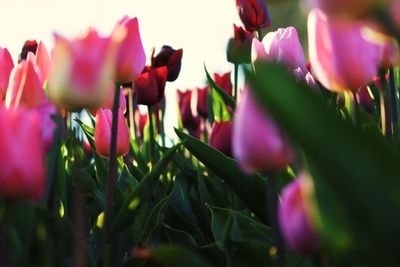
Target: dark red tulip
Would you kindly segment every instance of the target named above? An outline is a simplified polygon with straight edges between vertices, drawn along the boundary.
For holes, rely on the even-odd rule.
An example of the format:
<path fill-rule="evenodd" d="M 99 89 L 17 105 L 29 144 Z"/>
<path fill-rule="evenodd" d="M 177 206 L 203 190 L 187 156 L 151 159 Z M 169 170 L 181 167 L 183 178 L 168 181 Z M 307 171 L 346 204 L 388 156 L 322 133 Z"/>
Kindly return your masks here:
<path fill-rule="evenodd" d="M 31 53 L 36 54 L 37 48 L 38 48 L 38 44 L 36 40 L 27 40 L 24 44 L 18 60 L 18 64 L 21 60 L 26 60 L 27 58 L 28 52 L 33 52 Z"/>
<path fill-rule="evenodd" d="M 226 155 L 230 157 L 232 156 L 232 121 L 226 121 L 222 122 L 214 122 L 209 140 L 209 145 L 214 148 L 220 151 Z"/>
<path fill-rule="evenodd" d="M 184 92 L 177 90 L 178 102 L 179 107 L 180 111 L 181 120 L 183 127 L 191 132 L 193 132 L 197 131 L 200 127 L 200 118 L 193 115 L 191 107 L 191 103 L 192 91 L 188 90 Z"/>
<path fill-rule="evenodd" d="M 241 27 L 234 24 L 234 37 L 229 40 L 227 48 L 227 60 L 232 63 L 239 64 L 247 64 L 251 63 L 251 53 L 252 39 L 255 37 L 252 33 L 245 30 Z"/>
<path fill-rule="evenodd" d="M 138 104 L 148 105 L 152 106 L 160 102 L 164 95 L 164 91 L 166 83 L 167 77 L 167 68 L 166 66 L 155 68 L 151 68 L 150 66 L 146 66 L 144 70 L 140 76 L 135 80 L 134 87 L 136 94 Z"/>
<path fill-rule="evenodd" d="M 180 72 L 181 66 L 181 62 L 183 53 L 183 49 L 174 50 L 172 47 L 168 46 L 163 46 L 160 52 L 154 57 L 152 57 L 152 66 L 155 67 L 167 66 L 168 70 L 168 76 L 167 80 L 172 81 L 176 80 Z"/>
<path fill-rule="evenodd" d="M 196 89 L 197 95 L 197 112 L 199 116 L 205 118 L 205 119 L 208 118 L 208 97 L 209 89 L 207 85 L 205 88 L 198 88 Z"/>
<path fill-rule="evenodd" d="M 270 20 L 268 11 L 266 6 L 263 0 L 236 0 L 236 5 L 239 16 L 246 30 L 253 32 L 259 29 L 265 28 L 270 25 Z"/>
<path fill-rule="evenodd" d="M 148 115 L 146 114 L 142 114 L 137 108 L 135 111 L 135 121 L 136 125 L 137 133 L 139 139 L 143 140 L 144 136 L 144 128 L 146 124 L 148 119 Z"/>
<path fill-rule="evenodd" d="M 232 95 L 232 84 L 230 76 L 231 76 L 231 72 L 227 72 L 227 73 L 221 75 L 217 73 L 214 73 L 214 79 L 216 84 L 218 85 L 228 93 L 228 95 Z"/>

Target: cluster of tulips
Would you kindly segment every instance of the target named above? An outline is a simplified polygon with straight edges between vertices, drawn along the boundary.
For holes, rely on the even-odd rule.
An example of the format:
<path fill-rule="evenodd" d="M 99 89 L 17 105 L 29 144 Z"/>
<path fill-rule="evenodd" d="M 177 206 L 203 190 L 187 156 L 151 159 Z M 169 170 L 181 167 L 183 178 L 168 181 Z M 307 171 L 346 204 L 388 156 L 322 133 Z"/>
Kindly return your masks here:
<path fill-rule="evenodd" d="M 263 0 L 236 0 L 237 10 L 244 27 L 234 25 L 234 33 L 227 46 L 227 61 L 233 64 L 233 83 L 229 72 L 212 76 L 206 71 L 208 86 L 177 92 L 179 125 L 176 131 L 181 142 L 171 148 L 166 147 L 164 127 L 165 103 L 164 96 L 166 83 L 175 81 L 179 75 L 183 50 L 164 46 L 157 55 L 152 54 L 147 67 L 137 18 L 123 17 L 108 36 L 102 36 L 91 27 L 84 36 L 70 39 L 55 33 L 55 45 L 50 54 L 43 42 L 26 41 L 16 66 L 7 48 L 0 48 L 0 196 L 1 200 L 0 225 L 12 221 L 6 210 L 15 203 L 30 203 L 40 210 L 47 206 L 54 218 L 65 218 L 64 211 L 71 202 L 74 210 L 66 212 L 77 225 L 74 231 L 77 236 L 74 265 L 83 266 L 80 242 L 86 239 L 96 243 L 97 259 L 92 262 L 108 266 L 116 259 L 119 266 L 144 266 L 149 258 L 164 266 L 210 266 L 208 261 L 184 251 L 174 257 L 175 250 L 151 251 L 150 236 L 163 226 L 168 240 L 208 244 L 199 232 L 204 227 L 206 236 L 212 231 L 218 253 L 214 253 L 211 262 L 231 266 L 249 266 L 231 262 L 230 258 L 239 255 L 231 243 L 252 235 L 250 229 L 259 229 L 263 233 L 271 229 L 269 251 L 262 251 L 280 267 L 289 262 L 287 249 L 323 261 L 326 236 L 320 234 L 326 222 L 316 192 L 312 168 L 308 166 L 306 149 L 302 152 L 301 143 L 288 132 L 291 128 L 277 119 L 278 105 L 271 102 L 271 115 L 257 79 L 275 80 L 275 84 L 286 83 L 264 71 L 270 63 L 278 64 L 293 82 L 309 90 L 311 95 L 327 100 L 342 121 L 349 117 L 353 127 L 365 128 L 361 117 L 366 114 L 380 134 L 397 145 L 399 131 L 397 86 L 399 55 L 399 1 L 321 1 L 307 1 L 311 8 L 308 15 L 308 62 L 296 29 L 291 26 L 264 34 L 271 23 L 267 8 Z M 192 219 L 187 212 L 189 205 L 211 209 L 212 220 L 197 228 L 189 223 Z M 135 220 L 141 220 L 146 219 L 138 233 L 152 233 L 140 240 L 136 237 L 121 245 L 123 233 L 136 231 Z M 99 199 L 95 210 L 86 220 L 90 231 L 84 232 L 82 215 L 93 199 Z M 223 229 L 218 228 L 223 211 L 209 205 L 226 203 L 222 208 L 230 211 Z M 226 202 L 218 202 L 212 193 L 234 192 Z M 197 179 L 195 189 L 181 185 L 181 175 L 188 182 L 194 174 Z M 239 67 L 247 74 L 243 90 L 238 88 Z M 14 239 L 2 237 L 7 228 L 0 228 L 0 248 Z M 385 14 L 385 24 L 376 18 L 382 8 L 390 11 Z M 173 199 L 183 202 L 166 215 L 166 206 L 176 204 Z M 147 106 L 148 114 L 141 114 L 137 105 Z M 250 225 L 243 234 L 239 219 Z M 168 239 L 173 232 L 171 226 L 176 227 L 177 238 Z M 85 116 L 90 118 L 91 126 L 79 120 Z M 38 222 L 35 230 L 40 244 L 40 226 Z M 10 267 L 10 260 L 0 259 L 0 263 Z M 290 180 L 280 181 L 283 172 Z M 256 204 L 252 203 L 256 195 L 261 197 Z M 208 210 L 203 218 L 211 218 Z M 234 236 L 228 243 L 226 235 Z M 120 230 L 116 238 L 109 237 Z M 122 183 L 128 184 L 126 193 Z M 192 190 L 200 190 L 195 197 Z M 265 182 L 266 188 L 257 187 Z M 79 125 L 78 129 L 71 126 L 75 123 Z M 152 199 L 146 205 L 144 199 Z M 173 225 L 178 220 L 185 222 Z"/>

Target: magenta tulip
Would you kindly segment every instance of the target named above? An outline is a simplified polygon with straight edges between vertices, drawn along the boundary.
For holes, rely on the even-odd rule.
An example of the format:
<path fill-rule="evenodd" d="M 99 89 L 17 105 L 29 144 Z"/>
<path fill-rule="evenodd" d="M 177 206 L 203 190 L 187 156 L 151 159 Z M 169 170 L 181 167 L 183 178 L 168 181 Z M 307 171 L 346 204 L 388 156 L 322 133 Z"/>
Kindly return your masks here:
<path fill-rule="evenodd" d="M 123 28 L 126 33 L 118 49 L 117 56 L 116 68 L 115 77 L 116 81 L 122 83 L 126 83 L 134 81 L 141 73 L 145 66 L 146 61 L 146 57 L 142 43 L 139 28 L 138 18 L 131 18 L 128 16 L 124 16 L 117 24 L 114 30 L 114 34 L 119 34 L 120 29 Z"/>
<path fill-rule="evenodd" d="M 209 140 L 209 145 L 225 154 L 226 156 L 231 157 L 232 155 L 232 121 L 223 121 L 221 122 L 214 122 Z"/>
<path fill-rule="evenodd" d="M 11 56 L 7 48 L 1 48 L 0 46 L 0 103 L 4 100 L 8 86 L 11 73 L 13 68 L 14 68 L 14 64 Z"/>
<path fill-rule="evenodd" d="M 308 254 L 315 252 L 318 248 L 319 242 L 315 227 L 313 224 L 311 199 L 313 192 L 313 187 L 309 177 L 306 174 L 302 173 L 292 182 L 283 189 L 281 197 L 281 205 L 278 206 L 278 217 L 282 233 L 289 247 L 295 251 Z"/>
<path fill-rule="evenodd" d="M 48 103 L 34 109 L 40 116 L 41 134 L 41 138 L 45 151 L 49 151 L 53 145 L 54 137 L 55 130 L 57 125 L 56 124 L 52 117 L 56 115 L 57 111 L 56 107 L 52 104 Z"/>
<path fill-rule="evenodd" d="M 24 110 L 6 110 L 0 107 L 0 197 L 25 200 L 39 200 L 43 195 L 45 188 L 45 182 L 46 178 L 45 169 L 45 157 L 44 148 L 41 142 L 36 142 L 41 139 L 40 119 L 37 113 Z"/>
<path fill-rule="evenodd" d="M 95 146 L 99 154 L 104 157 L 109 157 L 110 153 L 111 132 L 112 128 L 112 110 L 102 108 L 98 110 L 96 117 L 96 122 L 94 136 Z M 118 120 L 117 141 L 116 152 L 117 156 L 121 156 L 125 155 L 129 152 L 130 144 L 130 139 L 128 130 L 123 114 L 120 108 L 118 111 Z"/>
<path fill-rule="evenodd" d="M 251 31 L 252 32 L 263 28 L 267 28 L 270 24 L 270 20 L 268 11 L 266 6 L 263 0 L 236 0 L 236 5 L 239 16 L 243 24 L 247 31 Z"/>
<path fill-rule="evenodd" d="M 295 158 L 293 151 L 279 128 L 272 120 L 262 109 L 254 99 L 249 89 L 245 89 L 242 99 L 237 108 L 233 123 L 233 130 L 232 145 L 234 158 L 237 159 L 242 169 L 249 172 L 256 171 L 277 170 L 282 168 L 289 164 L 294 162 Z"/>

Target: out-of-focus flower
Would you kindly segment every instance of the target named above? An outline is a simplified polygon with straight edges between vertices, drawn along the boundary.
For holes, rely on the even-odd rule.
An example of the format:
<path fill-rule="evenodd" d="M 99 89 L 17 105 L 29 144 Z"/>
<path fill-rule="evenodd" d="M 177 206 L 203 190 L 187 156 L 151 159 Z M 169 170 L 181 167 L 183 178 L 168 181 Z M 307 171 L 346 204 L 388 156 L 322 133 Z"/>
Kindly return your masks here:
<path fill-rule="evenodd" d="M 279 63 L 287 65 L 292 70 L 300 67 L 304 72 L 307 71 L 306 67 L 306 63 L 303 49 L 301 44 L 296 30 L 294 27 L 291 26 L 286 28 L 281 28 L 274 32 L 270 32 L 263 38 L 262 42 L 258 41 L 255 37 L 253 40 L 252 47 L 252 60 L 253 64 L 260 60 L 270 60 Z"/>
<path fill-rule="evenodd" d="M 0 103 L 2 102 L 6 95 L 6 93 L 8 86 L 11 73 L 13 68 L 14 68 L 14 64 L 11 56 L 7 48 L 1 48 L 0 46 Z"/>
<path fill-rule="evenodd" d="M 117 24 L 114 30 L 113 34 L 119 35 L 122 27 L 125 31 L 125 35 L 118 49 L 117 56 L 116 69 L 115 76 L 116 81 L 122 83 L 126 83 L 134 81 L 141 73 L 145 65 L 146 61 L 146 57 L 142 43 L 139 29 L 138 20 L 137 18 L 131 18 L 125 15 Z"/>
<path fill-rule="evenodd" d="M 197 131 L 200 127 L 201 122 L 199 117 L 195 117 L 192 112 L 191 104 L 192 92 L 191 90 L 184 91 L 184 92 L 177 90 L 178 102 L 180 113 L 180 117 L 182 124 L 184 128 L 189 130 L 190 131 Z"/>
<path fill-rule="evenodd" d="M 152 67 L 156 68 L 159 67 L 163 66 L 167 66 L 168 72 L 167 82 L 168 81 L 175 81 L 180 73 L 183 51 L 182 49 L 174 50 L 172 47 L 164 45 L 161 49 L 161 51 L 154 57 L 152 57 Z"/>
<path fill-rule="evenodd" d="M 116 40 L 122 36 L 113 35 L 112 38 L 106 38 L 100 37 L 94 29 L 89 29 L 85 37 L 69 40 L 57 34 L 55 36 L 55 46 L 49 76 L 49 93 L 50 99 L 58 105 L 73 110 L 77 110 L 81 108 L 96 108 L 101 106 L 108 95 L 110 83 L 114 79 L 115 59 L 116 49 L 120 40 Z"/>
<path fill-rule="evenodd" d="M 151 106 L 159 103 L 164 96 L 164 92 L 167 78 L 167 67 L 165 66 L 154 68 L 147 66 L 139 77 L 135 80 L 134 87 L 136 94 L 138 104 L 147 105 Z"/>
<path fill-rule="evenodd" d="M 57 111 L 54 105 L 49 103 L 47 103 L 35 109 L 35 111 L 37 111 L 40 116 L 41 135 L 41 139 L 43 143 L 45 150 L 45 151 L 49 151 L 53 145 L 55 129 L 56 129 L 56 124 L 53 120 L 52 116 L 56 115 Z"/>
<path fill-rule="evenodd" d="M 374 99 L 372 95 L 367 86 L 363 86 L 357 93 L 357 99 L 360 104 L 364 109 L 366 111 L 369 113 L 373 113 L 374 111 Z"/>
<path fill-rule="evenodd" d="M 102 108 L 98 110 L 96 117 L 96 122 L 94 136 L 95 146 L 99 154 L 105 157 L 110 157 L 110 148 L 112 125 L 112 110 Z M 121 156 L 126 155 L 129 151 L 130 145 L 130 141 L 128 129 L 123 115 L 120 108 L 118 111 L 118 120 L 117 139 L 116 152 L 117 156 Z"/>
<path fill-rule="evenodd" d="M 368 16 L 372 12 L 374 7 L 375 7 L 383 2 L 389 2 L 385 0 L 307 0 L 307 5 L 311 7 L 318 7 L 326 13 L 330 15 L 344 15 L 351 16 L 356 18 L 360 18 Z"/>
<path fill-rule="evenodd" d="M 196 88 L 197 100 L 197 114 L 201 117 L 205 119 L 208 118 L 208 101 L 209 87 L 207 86 L 203 88 Z"/>
<path fill-rule="evenodd" d="M 38 49 L 38 44 L 36 40 L 26 40 L 24 44 L 19 57 L 18 62 L 19 64 L 22 60 L 26 60 L 29 52 L 30 52 L 36 55 L 37 47 Z"/>
<path fill-rule="evenodd" d="M 263 28 L 267 28 L 270 24 L 270 20 L 268 11 L 266 6 L 263 0 L 236 0 L 236 5 L 239 16 L 246 30 L 252 32 Z"/>
<path fill-rule="evenodd" d="M 275 170 L 280 169 L 291 163 L 295 160 L 295 156 L 291 148 L 280 129 L 262 109 L 254 99 L 248 88 L 243 93 L 242 99 L 237 108 L 233 123 L 233 128 L 232 145 L 234 158 L 237 159 L 242 169 L 249 172 L 256 171 Z"/>
<path fill-rule="evenodd" d="M 227 92 L 228 95 L 232 95 L 232 88 L 233 86 L 231 80 L 231 73 L 230 71 L 221 75 L 217 73 L 214 73 L 214 79 L 216 84 Z"/>
<path fill-rule="evenodd" d="M 249 32 L 245 30 L 241 27 L 234 24 L 234 37 L 229 40 L 227 48 L 227 60 L 232 63 L 239 64 L 247 64 L 251 63 L 251 50 L 252 40 L 254 37 L 253 33 Z"/>
<path fill-rule="evenodd" d="M 9 85 L 7 90 L 5 102 L 6 106 L 8 109 L 17 107 L 34 108 L 41 106 L 48 102 L 48 101 L 42 86 L 43 84 L 39 68 L 35 63 L 35 55 L 29 52 L 26 60 L 22 60 L 14 69 L 12 73 Z"/>
<path fill-rule="evenodd" d="M 45 155 L 43 146 L 41 142 L 36 142 L 41 139 L 40 118 L 36 112 L 30 112 L 22 109 L 17 111 L 0 108 L 0 197 L 27 200 L 39 200 L 43 195 L 45 188 Z"/>
<path fill-rule="evenodd" d="M 48 51 L 46 47 L 42 41 L 40 41 L 37 48 L 35 60 L 36 65 L 37 65 L 41 72 L 41 76 L 43 81 L 44 82 L 48 80 L 48 76 L 50 67 L 50 56 Z"/>
<path fill-rule="evenodd" d="M 114 103 L 115 87 L 113 83 L 111 82 L 109 87 L 109 91 L 108 96 L 105 101 L 101 106 L 101 108 L 104 108 L 112 110 L 113 108 Z M 126 99 L 123 90 L 120 90 L 119 101 L 119 107 L 122 111 L 125 114 L 127 110 Z M 95 117 L 98 109 L 96 108 L 94 109 L 89 109 L 90 113 Z"/>
<path fill-rule="evenodd" d="M 284 188 L 281 197 L 281 205 L 278 206 L 278 217 L 282 233 L 290 248 L 295 251 L 308 254 L 317 251 L 319 243 L 316 228 L 313 224 L 312 197 L 314 191 L 311 179 L 304 173 L 302 173 L 292 182 Z"/>
<path fill-rule="evenodd" d="M 225 121 L 219 122 L 215 121 L 213 125 L 211 133 L 209 140 L 209 145 L 214 148 L 220 151 L 226 155 L 230 157 L 232 156 L 232 121 Z"/>
<path fill-rule="evenodd" d="M 316 77 L 327 89 L 338 92 L 342 92 L 346 90 L 356 90 L 372 81 L 373 77 L 377 75 L 378 70 L 381 65 L 386 65 L 395 64 L 397 60 L 397 50 L 391 47 L 394 45 L 391 39 L 381 34 L 379 34 L 362 22 L 340 18 L 329 17 L 320 10 L 314 8 L 310 13 L 308 19 L 308 28 L 309 50 L 310 59 L 312 66 L 312 70 Z"/>

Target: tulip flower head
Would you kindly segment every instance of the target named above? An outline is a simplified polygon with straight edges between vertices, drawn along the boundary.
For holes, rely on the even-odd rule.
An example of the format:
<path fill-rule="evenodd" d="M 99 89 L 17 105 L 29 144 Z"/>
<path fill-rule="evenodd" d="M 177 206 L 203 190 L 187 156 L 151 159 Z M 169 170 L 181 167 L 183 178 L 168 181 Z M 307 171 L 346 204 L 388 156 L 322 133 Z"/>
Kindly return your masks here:
<path fill-rule="evenodd" d="M 209 140 L 209 145 L 225 154 L 226 156 L 231 157 L 232 155 L 232 121 L 225 121 L 219 122 L 215 121 L 212 128 L 211 134 Z"/>
<path fill-rule="evenodd" d="M 35 56 L 37 51 L 38 45 L 38 44 L 36 40 L 27 40 L 24 44 L 19 57 L 18 63 L 19 63 L 23 60 L 26 60 L 29 52 L 33 53 Z"/>
<path fill-rule="evenodd" d="M 195 132 L 196 131 L 200 128 L 201 122 L 199 117 L 195 117 L 192 111 L 191 103 L 192 99 L 192 92 L 193 91 L 189 90 L 183 92 L 179 90 L 177 90 L 178 102 L 180 114 L 180 117 L 183 127 L 191 132 Z"/>
<path fill-rule="evenodd" d="M 318 248 L 318 243 L 319 243 L 315 225 L 313 223 L 313 209 L 312 205 L 313 185 L 311 179 L 304 173 L 302 173 L 292 182 L 283 189 L 281 197 L 281 205 L 278 206 L 278 218 L 281 228 L 282 233 L 287 243 L 292 250 L 307 254 L 315 252 Z"/>
<path fill-rule="evenodd" d="M 14 111 L 0 108 L 0 198 L 9 198 L 23 200 L 39 200 L 43 195 L 45 188 L 45 182 L 46 176 L 45 169 L 45 154 L 42 142 L 35 142 L 41 139 L 40 119 L 37 113 L 22 109 Z"/>
<path fill-rule="evenodd" d="M 214 73 L 214 79 L 216 84 L 227 92 L 228 95 L 232 95 L 232 88 L 233 86 L 231 80 L 231 73 L 230 71 L 221 75 L 217 73 Z"/>
<path fill-rule="evenodd" d="M 201 117 L 205 119 L 208 118 L 208 103 L 209 87 L 207 86 L 203 88 L 196 88 L 197 105 L 197 114 Z"/>
<path fill-rule="evenodd" d="M 13 68 L 14 68 L 14 64 L 11 56 L 7 48 L 1 48 L 0 46 L 0 103 L 4 100 L 8 86 L 11 73 Z"/>
<path fill-rule="evenodd" d="M 164 91 L 166 83 L 168 71 L 166 66 L 156 68 L 152 68 L 149 66 L 147 66 L 139 77 L 135 81 L 134 86 L 138 103 L 144 105 L 149 105 L 151 106 L 159 103 L 164 96 Z"/>
<path fill-rule="evenodd" d="M 154 57 L 152 57 L 152 67 L 156 67 L 155 68 L 163 66 L 167 66 L 168 72 L 168 73 L 167 81 L 175 81 L 180 73 L 183 51 L 182 49 L 174 50 L 172 47 L 168 46 L 163 46 L 160 52 Z"/>
<path fill-rule="evenodd" d="M 288 142 L 279 128 L 263 110 L 255 100 L 248 88 L 244 92 L 241 101 L 237 107 L 233 123 L 233 132 L 232 141 L 233 155 L 238 161 L 243 170 L 249 172 L 257 171 L 278 170 L 294 162 L 295 158 L 294 154 Z"/>
<path fill-rule="evenodd" d="M 112 110 L 102 108 L 98 110 L 96 117 L 96 122 L 94 136 L 95 146 L 98 153 L 104 157 L 109 157 L 110 153 L 110 148 L 112 125 Z M 126 155 L 129 151 L 130 145 L 130 141 L 128 129 L 123 114 L 120 108 L 118 111 L 118 118 L 117 141 L 117 156 L 121 156 Z"/>
<path fill-rule="evenodd" d="M 118 32 L 121 28 L 125 30 L 126 34 L 121 42 L 117 51 L 117 60 L 116 65 L 115 80 L 120 83 L 126 83 L 134 81 L 141 73 L 145 65 L 146 61 L 146 57 L 142 43 L 139 28 L 138 18 L 131 18 L 128 16 L 124 16 L 117 24 L 114 30 L 113 34 L 119 34 Z"/>
<path fill-rule="evenodd" d="M 236 5 L 239 16 L 246 30 L 252 32 L 263 28 L 267 28 L 270 24 L 270 20 L 268 11 L 266 6 L 263 0 L 236 0 Z"/>
<path fill-rule="evenodd" d="M 254 37 L 253 33 L 249 32 L 245 30 L 241 27 L 234 24 L 234 37 L 229 40 L 227 48 L 227 60 L 232 63 L 239 64 L 247 64 L 251 63 L 251 50 L 252 40 Z"/>

